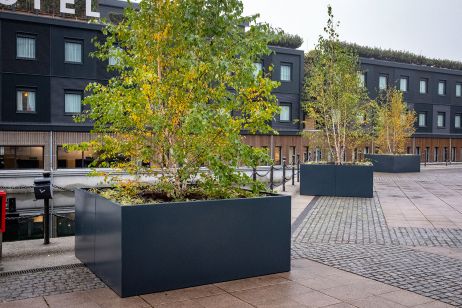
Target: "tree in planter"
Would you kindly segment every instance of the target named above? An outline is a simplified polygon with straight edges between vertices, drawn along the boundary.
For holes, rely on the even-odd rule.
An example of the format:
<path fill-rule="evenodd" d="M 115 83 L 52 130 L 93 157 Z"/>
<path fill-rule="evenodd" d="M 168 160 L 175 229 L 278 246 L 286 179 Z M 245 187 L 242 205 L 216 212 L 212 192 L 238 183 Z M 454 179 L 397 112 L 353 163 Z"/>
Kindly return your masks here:
<path fill-rule="evenodd" d="M 319 128 L 323 131 L 324 137 L 330 151 L 332 161 L 336 164 L 343 164 L 346 150 L 352 141 L 362 137 L 368 133 L 366 113 L 370 102 L 367 96 L 366 91 L 358 76 L 359 70 L 358 57 L 353 51 L 344 47 L 339 40 L 339 36 L 336 29 L 338 25 L 334 20 L 331 6 L 328 6 L 328 20 L 327 25 L 324 29 L 326 37 L 320 36 L 315 50 L 310 73 L 305 84 L 305 91 L 308 102 L 305 106 L 308 115 L 315 120 Z"/>
<path fill-rule="evenodd" d="M 123 20 L 117 24 L 106 24 L 103 32 L 106 37 L 105 41 L 95 42 L 97 49 L 94 55 L 101 60 L 106 61 L 112 58 L 111 67 L 117 74 L 105 84 L 92 83 L 88 89 L 92 94 L 83 101 L 89 108 L 79 117 L 78 121 L 93 120 L 94 130 L 100 137 L 89 143 L 80 144 L 81 148 L 91 148 L 100 154 L 95 164 L 126 171 L 135 176 L 135 181 L 118 183 L 114 188 L 103 193 L 109 198 L 126 203 L 142 203 L 147 201 L 222 198 L 256 195 L 263 187 L 244 174 L 235 171 L 239 165 L 255 166 L 269 159 L 264 151 L 244 144 L 240 133 L 242 129 L 252 132 L 273 133 L 269 124 L 278 110 L 276 99 L 271 93 L 278 84 L 262 74 L 254 76 L 254 64 L 261 56 L 271 53 L 266 44 L 276 38 L 268 25 L 256 22 L 257 16 L 243 17 L 243 6 L 240 0 L 141 0 L 138 9 L 129 8 L 125 10 Z M 157 175 L 159 180 L 153 185 L 139 184 L 140 175 Z M 201 173 L 201 167 L 207 167 L 210 173 Z M 251 188 L 251 192 L 243 191 L 243 186 Z M 243 24 L 249 24 L 250 28 L 246 31 Z M 195 186 L 189 184 L 198 179 Z"/>
<path fill-rule="evenodd" d="M 414 125 L 416 121 L 416 116 L 414 111 L 408 110 L 406 103 L 403 100 L 403 93 L 395 88 L 392 88 L 383 94 L 382 101 L 378 106 L 377 113 L 376 144 L 378 147 L 380 153 L 389 154 L 402 154 L 406 153 L 406 141 L 414 134 L 415 130 Z"/>

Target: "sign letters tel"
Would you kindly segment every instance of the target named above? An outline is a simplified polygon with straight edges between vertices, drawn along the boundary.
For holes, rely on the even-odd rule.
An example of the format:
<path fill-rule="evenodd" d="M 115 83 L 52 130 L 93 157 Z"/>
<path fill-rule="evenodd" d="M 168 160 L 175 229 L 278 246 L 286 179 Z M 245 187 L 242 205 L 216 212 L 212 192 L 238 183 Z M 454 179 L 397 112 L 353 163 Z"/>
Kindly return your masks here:
<path fill-rule="evenodd" d="M 70 6 L 75 5 L 75 1 L 85 1 L 83 0 L 60 0 L 60 11 L 61 13 L 70 14 L 75 14 L 75 9 L 68 6 Z M 101 13 L 92 11 L 91 4 L 92 4 L 92 0 L 85 0 L 86 4 L 86 16 L 88 17 L 92 17 L 99 18 Z M 7 5 L 14 5 L 19 0 L 0 0 L 0 4 Z M 34 9 L 39 10 L 40 10 L 40 8 L 41 0 L 34 0 Z"/>

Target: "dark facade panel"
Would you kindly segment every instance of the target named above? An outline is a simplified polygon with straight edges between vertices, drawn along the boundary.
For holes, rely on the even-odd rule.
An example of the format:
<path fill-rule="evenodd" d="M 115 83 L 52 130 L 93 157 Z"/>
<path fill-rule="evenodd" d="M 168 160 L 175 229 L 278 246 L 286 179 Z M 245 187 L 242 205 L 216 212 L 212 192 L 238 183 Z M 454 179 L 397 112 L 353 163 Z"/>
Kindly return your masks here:
<path fill-rule="evenodd" d="M 105 65 L 98 60 L 90 56 L 91 52 L 96 51 L 92 40 L 97 34 L 97 32 L 89 30 L 78 29 L 66 27 L 53 27 L 51 34 L 51 57 L 52 61 L 51 70 L 51 75 L 59 77 L 81 78 L 88 79 L 103 79 L 107 76 L 100 76 L 102 69 L 98 67 Z M 82 63 L 65 63 L 65 42 L 74 42 L 82 44 Z"/>
<path fill-rule="evenodd" d="M 50 123 L 50 78 L 45 76 L 17 74 L 6 74 L 2 74 L 2 97 L 1 95 L 2 122 L 11 122 L 15 123 L 20 122 L 39 122 Z M 17 89 L 31 89 L 35 91 L 35 99 L 36 113 L 19 113 L 16 111 L 17 101 Z M 18 129 L 20 130 L 22 126 L 18 125 Z"/>
<path fill-rule="evenodd" d="M 451 70 L 433 69 L 426 67 L 411 65 L 405 65 L 399 63 L 367 59 L 361 59 L 361 69 L 367 73 L 367 86 L 370 97 L 375 98 L 379 93 L 379 75 L 386 75 L 388 78 L 388 85 L 393 86 L 399 89 L 400 78 L 404 77 L 408 78 L 408 91 L 404 93 L 404 100 L 411 103 L 423 103 L 445 105 L 462 105 L 462 97 L 456 97 L 456 83 L 462 83 L 462 72 Z M 438 85 L 440 81 L 446 81 L 446 95 L 438 95 Z M 420 80 L 427 80 L 427 93 L 420 93 Z"/>
<path fill-rule="evenodd" d="M 265 58 L 265 66 L 266 70 L 270 65 L 273 65 L 272 79 L 281 83 L 280 88 L 279 86 L 274 92 L 281 93 L 294 93 L 299 94 L 301 90 L 303 82 L 303 74 L 304 56 L 303 51 L 284 48 L 272 47 L 270 48 L 275 52 L 269 56 Z M 280 81 L 281 71 L 281 65 L 286 64 L 291 66 L 291 81 Z"/>
<path fill-rule="evenodd" d="M 50 28 L 48 25 L 18 21 L 2 20 L 2 34 L 1 32 L 2 46 L 2 72 L 9 72 L 36 75 L 43 75 L 48 76 L 50 73 Z M 35 59 L 17 59 L 17 53 L 16 39 L 18 35 L 26 35 L 35 38 Z"/>
<path fill-rule="evenodd" d="M 86 86 L 93 81 L 84 79 L 60 78 L 54 77 L 51 80 L 51 95 L 50 99 L 52 108 L 51 109 L 51 122 L 56 125 L 63 124 L 73 124 L 77 126 L 85 125 L 80 123 L 75 123 L 72 115 L 65 113 L 65 92 L 71 92 L 82 93 L 84 98 Z"/>
<path fill-rule="evenodd" d="M 450 115 L 451 134 L 457 134 L 462 135 L 462 128 L 456 128 L 455 125 L 455 118 L 456 114 L 462 115 L 462 104 L 459 106 L 452 106 L 451 110 Z"/>
<path fill-rule="evenodd" d="M 275 93 L 278 100 L 279 105 L 283 106 L 290 106 L 291 110 L 291 114 L 290 121 L 284 122 L 279 121 L 279 117 L 278 115 L 272 125 L 274 129 L 278 130 L 293 131 L 298 132 L 300 125 L 300 96 L 297 94 L 287 94 Z"/>
<path fill-rule="evenodd" d="M 417 114 L 417 118 L 420 112 L 422 112 L 426 113 L 426 118 L 427 122 L 425 127 L 416 127 L 416 132 L 419 133 L 432 133 L 433 121 L 433 105 L 429 104 L 416 103 L 418 104 L 413 104 L 414 109 Z M 417 122 L 416 125 L 418 125 Z"/>

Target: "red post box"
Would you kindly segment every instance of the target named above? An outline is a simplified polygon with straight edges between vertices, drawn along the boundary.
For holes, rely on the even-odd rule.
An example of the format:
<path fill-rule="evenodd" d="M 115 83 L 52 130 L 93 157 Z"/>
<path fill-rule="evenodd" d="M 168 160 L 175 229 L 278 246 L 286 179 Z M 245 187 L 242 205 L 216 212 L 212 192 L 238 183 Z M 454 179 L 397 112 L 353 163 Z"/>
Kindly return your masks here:
<path fill-rule="evenodd" d="M 0 191 L 0 232 L 4 233 L 6 229 L 6 192 Z"/>

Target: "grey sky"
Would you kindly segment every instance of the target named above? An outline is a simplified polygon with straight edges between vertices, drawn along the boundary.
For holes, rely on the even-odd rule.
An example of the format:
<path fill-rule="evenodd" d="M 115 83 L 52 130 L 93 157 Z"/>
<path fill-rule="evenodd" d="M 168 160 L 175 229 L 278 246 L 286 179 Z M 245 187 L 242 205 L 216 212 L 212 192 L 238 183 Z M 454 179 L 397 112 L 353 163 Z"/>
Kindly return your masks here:
<path fill-rule="evenodd" d="M 462 0 L 243 0 L 246 14 L 261 13 L 261 19 L 276 27 L 284 28 L 287 32 L 301 35 L 305 41 L 303 49 L 307 50 L 312 49 L 321 33 L 327 19 L 327 5 L 331 3 L 336 20 L 340 21 L 340 39 L 364 45 L 410 51 L 430 57 L 443 58 L 462 61 Z"/>

